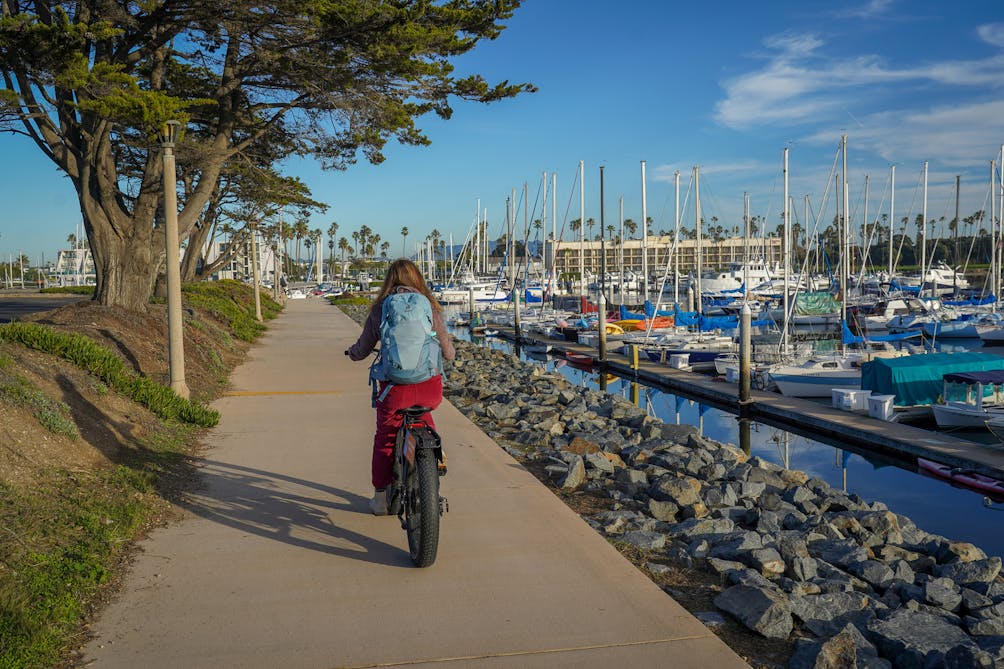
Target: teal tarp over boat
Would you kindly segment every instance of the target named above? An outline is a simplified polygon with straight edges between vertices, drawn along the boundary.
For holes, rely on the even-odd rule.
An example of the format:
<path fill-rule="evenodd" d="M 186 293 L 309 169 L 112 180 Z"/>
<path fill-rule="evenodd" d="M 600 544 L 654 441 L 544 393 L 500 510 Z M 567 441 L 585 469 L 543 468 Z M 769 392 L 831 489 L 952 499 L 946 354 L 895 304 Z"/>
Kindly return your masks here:
<path fill-rule="evenodd" d="M 874 394 L 896 395 L 895 404 L 901 406 L 933 404 L 943 391 L 943 375 L 951 373 L 998 370 L 1004 370 L 1004 357 L 981 352 L 958 352 L 954 353 L 942 353 L 920 354 L 894 358 L 878 358 L 862 364 L 861 390 L 869 390 Z"/>

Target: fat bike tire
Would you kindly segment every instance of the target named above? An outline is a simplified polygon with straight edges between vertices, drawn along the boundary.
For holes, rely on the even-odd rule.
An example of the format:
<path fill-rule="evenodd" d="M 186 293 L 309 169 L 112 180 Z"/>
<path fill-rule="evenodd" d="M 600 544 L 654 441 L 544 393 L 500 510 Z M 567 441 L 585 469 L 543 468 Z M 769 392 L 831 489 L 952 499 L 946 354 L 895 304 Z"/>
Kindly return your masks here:
<path fill-rule="evenodd" d="M 410 556 L 415 565 L 419 567 L 430 567 L 436 560 L 438 548 L 440 516 L 439 501 L 439 478 L 436 457 L 431 450 L 422 449 L 417 452 L 414 469 L 411 473 L 406 493 L 408 497 L 405 508 L 406 516 L 406 526 Z"/>

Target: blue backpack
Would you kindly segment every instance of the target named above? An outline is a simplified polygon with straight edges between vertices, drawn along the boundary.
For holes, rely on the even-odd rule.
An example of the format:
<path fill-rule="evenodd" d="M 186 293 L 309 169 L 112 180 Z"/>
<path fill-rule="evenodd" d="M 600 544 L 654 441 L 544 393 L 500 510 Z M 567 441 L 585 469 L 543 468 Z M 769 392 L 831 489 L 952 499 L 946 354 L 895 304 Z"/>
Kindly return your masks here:
<path fill-rule="evenodd" d="M 385 396 L 391 385 L 398 384 L 404 385 L 419 383 L 443 373 L 442 350 L 433 328 L 433 316 L 432 307 L 428 299 L 420 293 L 404 292 L 389 295 L 383 300 L 380 327 L 380 354 L 371 367 L 370 376 L 373 381 L 388 382 L 380 400 Z"/>

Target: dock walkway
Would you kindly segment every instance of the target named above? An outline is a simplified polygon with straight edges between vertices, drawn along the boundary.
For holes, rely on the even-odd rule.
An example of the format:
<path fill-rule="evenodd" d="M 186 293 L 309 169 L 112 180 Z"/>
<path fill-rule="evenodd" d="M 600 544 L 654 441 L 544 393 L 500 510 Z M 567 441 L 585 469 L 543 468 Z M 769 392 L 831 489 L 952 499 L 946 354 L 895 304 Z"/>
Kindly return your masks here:
<path fill-rule="evenodd" d="M 986 445 L 914 426 L 878 420 L 865 415 L 836 409 L 824 404 L 803 399 L 786 397 L 778 393 L 752 390 L 751 403 L 746 409 L 745 416 L 774 423 L 810 437 L 823 434 L 833 439 L 846 441 L 850 445 L 871 451 L 901 457 L 920 457 L 971 470 L 999 479 L 1004 479 L 1004 448 Z M 692 397 L 737 414 L 739 409 L 737 384 L 715 381 L 706 375 L 676 369 L 639 357 L 637 370 L 626 355 L 608 350 L 606 360 L 601 366 L 605 371 Z M 533 335 L 534 339 L 551 344 L 554 352 L 564 355 L 569 351 L 598 358 L 598 349 L 576 343 Z M 499 328 L 500 334 L 511 340 L 515 338 L 512 328 Z"/>
<path fill-rule="evenodd" d="M 447 402 L 435 413 L 451 466 L 442 486 L 451 508 L 443 520 L 438 562 L 428 570 L 411 567 L 404 533 L 395 519 L 368 513 L 370 448 L 374 423 L 365 363 L 352 363 L 341 352 L 358 337 L 359 327 L 325 300 L 293 300 L 232 378 L 232 391 L 214 404 L 223 418 L 210 433 L 201 466 L 201 484 L 184 497 L 181 520 L 155 531 L 144 541 L 119 594 L 91 627 L 92 639 L 84 649 L 84 665 L 105 668 L 242 668 L 427 667 L 747 667 L 734 652 L 640 572 L 529 473 Z"/>

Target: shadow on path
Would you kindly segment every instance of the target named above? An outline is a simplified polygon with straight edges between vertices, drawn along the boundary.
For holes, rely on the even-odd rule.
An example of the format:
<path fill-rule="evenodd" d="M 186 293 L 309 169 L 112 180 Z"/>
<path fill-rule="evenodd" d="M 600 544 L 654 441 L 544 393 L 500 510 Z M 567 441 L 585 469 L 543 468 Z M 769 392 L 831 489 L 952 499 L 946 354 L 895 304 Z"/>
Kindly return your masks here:
<path fill-rule="evenodd" d="M 212 460 L 204 460 L 199 472 L 203 484 L 177 500 L 180 506 L 196 515 L 248 533 L 282 542 L 294 546 L 348 558 L 392 566 L 413 567 L 406 550 L 337 525 L 332 519 L 332 513 L 355 513 L 370 516 L 367 498 L 337 488 L 284 475 Z M 373 523 L 398 523 L 396 518 L 379 518 L 371 516 Z"/>

